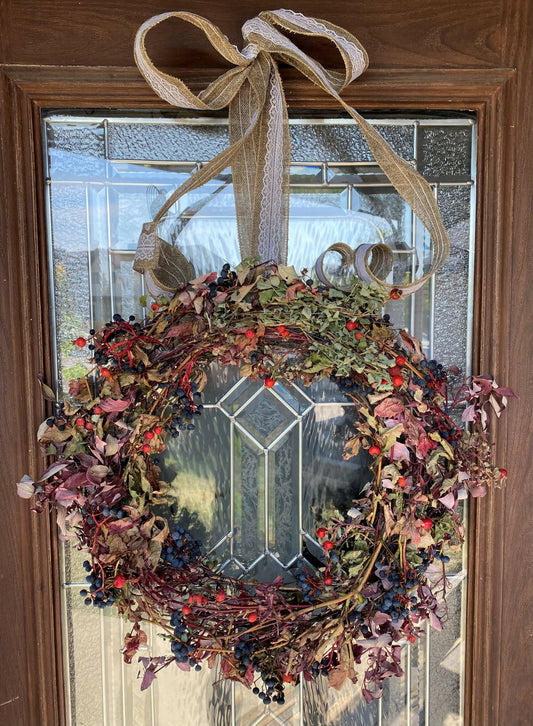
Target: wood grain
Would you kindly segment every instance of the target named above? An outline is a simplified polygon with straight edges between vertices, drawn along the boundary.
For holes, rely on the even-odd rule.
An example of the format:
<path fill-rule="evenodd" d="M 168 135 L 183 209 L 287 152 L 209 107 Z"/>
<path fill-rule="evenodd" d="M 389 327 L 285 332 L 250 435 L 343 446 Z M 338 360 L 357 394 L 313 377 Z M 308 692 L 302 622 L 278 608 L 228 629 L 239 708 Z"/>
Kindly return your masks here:
<path fill-rule="evenodd" d="M 196 0 L 177 4 L 164 0 L 153 0 L 148 4 L 141 0 L 132 0 L 126 5 L 117 1 L 93 0 L 81 3 L 68 0 L 5 0 L 2 4 L 2 26 L 3 46 L 0 63 L 19 64 L 128 66 L 132 64 L 132 42 L 138 26 L 153 15 L 175 9 L 185 10 L 209 17 L 238 47 L 242 47 L 241 28 L 244 22 L 270 6 L 259 0 L 238 3 L 225 0 Z M 402 0 L 398 2 L 379 0 L 355 5 L 351 0 L 339 0 L 326 7 L 320 0 L 290 0 L 282 6 L 320 19 L 326 14 L 328 20 L 346 28 L 369 49 L 372 67 L 500 67 L 505 51 L 500 20 L 503 1 L 476 0 L 460 3 L 455 0 Z M 197 67 L 220 67 L 224 64 L 209 47 L 200 32 L 179 21 L 171 21 L 149 35 L 149 46 L 158 64 L 180 67 L 188 67 L 193 56 Z M 318 59 L 331 63 L 331 44 L 318 44 Z"/>
<path fill-rule="evenodd" d="M 347 101 L 362 109 L 465 109 L 477 111 L 479 121 L 475 323 L 474 359 L 477 370 L 490 372 L 520 393 L 520 404 L 513 402 L 497 433 L 498 462 L 511 472 L 505 493 L 496 491 L 471 509 L 467 647 L 466 726 L 530 726 L 532 710 L 533 638 L 533 502 L 530 479 L 533 426 L 528 413 L 533 406 L 533 218 L 533 102 L 530 82 L 533 75 L 533 7 L 529 0 L 513 0 L 504 4 L 476 1 L 468 5 L 458 0 L 378 0 L 356 10 L 352 3 L 338 2 L 327 17 L 351 29 L 366 45 L 374 61 L 371 69 L 345 92 Z M 24 473 L 37 473 L 41 465 L 33 434 L 44 413 L 37 382 L 38 372 L 50 373 L 47 272 L 39 118 L 41 110 L 52 108 L 158 108 L 162 105 L 131 66 L 131 39 L 136 26 L 150 14 L 168 9 L 168 3 L 119 2 L 5 1 L 0 3 L 0 53 L 5 64 L 0 73 L 2 103 L 0 126 L 2 273 L 0 277 L 0 396 L 0 438 L 4 495 L 0 518 L 0 542 L 3 560 L 0 570 L 0 638 L 5 672 L 0 680 L 0 724 L 7 726 L 53 726 L 64 723 L 55 529 L 46 518 L 30 514 L 27 503 L 16 500 L 13 484 Z M 170 66 L 185 64 L 178 73 L 198 89 L 221 72 L 212 53 L 197 55 L 198 42 L 188 38 L 188 50 L 176 50 L 172 33 L 159 39 L 161 59 Z M 226 2 L 191 2 L 185 7 L 210 17 L 240 45 L 240 24 L 259 10 L 259 3 Z M 290 107 L 330 109 L 332 101 L 288 69 L 283 72 Z M 322 3 L 301 0 L 296 9 L 311 15 L 323 15 Z"/>

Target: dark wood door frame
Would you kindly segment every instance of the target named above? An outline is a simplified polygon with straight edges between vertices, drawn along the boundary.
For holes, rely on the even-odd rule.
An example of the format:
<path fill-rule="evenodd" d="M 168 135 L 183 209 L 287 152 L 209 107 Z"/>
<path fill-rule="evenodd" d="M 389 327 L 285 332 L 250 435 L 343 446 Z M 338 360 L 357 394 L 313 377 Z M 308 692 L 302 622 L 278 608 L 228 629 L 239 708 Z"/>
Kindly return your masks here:
<path fill-rule="evenodd" d="M 533 599 L 532 554 L 533 512 L 530 477 L 533 430 L 528 414 L 533 406 L 532 201 L 531 162 L 533 157 L 531 55 L 529 48 L 516 67 L 464 69 L 373 69 L 344 93 L 347 101 L 359 109 L 443 109 L 474 110 L 478 116 L 478 205 L 476 240 L 474 368 L 491 372 L 521 393 L 521 404 L 513 405 L 497 431 L 497 461 L 507 462 L 510 476 L 506 493 L 494 492 L 471 508 L 466 661 L 466 726 L 525 726 L 531 724 L 533 669 Z M 163 108 L 133 68 L 107 67 L 43 67 L 6 65 L 0 69 L 0 90 L 3 101 L 1 124 L 1 271 L 0 344 L 1 386 L 0 429 L 3 470 L 0 540 L 2 546 L 0 631 L 4 673 L 0 681 L 0 725 L 51 726 L 64 723 L 59 592 L 55 525 L 44 516 L 37 517 L 14 496 L 13 484 L 24 473 L 38 474 L 42 461 L 33 435 L 45 412 L 36 375 L 41 372 L 50 378 L 49 300 L 41 145 L 41 110 L 53 108 Z M 290 108 L 332 109 L 332 101 L 289 70 L 283 74 Z M 198 89 L 218 74 L 219 70 L 195 72 L 185 69 L 176 73 Z"/>

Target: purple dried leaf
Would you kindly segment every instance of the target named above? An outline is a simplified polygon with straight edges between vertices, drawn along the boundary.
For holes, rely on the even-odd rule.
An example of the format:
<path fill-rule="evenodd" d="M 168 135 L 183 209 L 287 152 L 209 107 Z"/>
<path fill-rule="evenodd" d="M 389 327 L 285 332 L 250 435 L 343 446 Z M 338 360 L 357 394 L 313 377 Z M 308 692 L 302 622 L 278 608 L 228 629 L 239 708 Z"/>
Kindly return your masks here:
<path fill-rule="evenodd" d="M 110 398 L 105 398 L 99 403 L 102 410 L 109 413 L 116 412 L 121 412 L 127 409 L 130 405 L 130 401 L 127 399 L 122 399 L 118 400 Z"/>

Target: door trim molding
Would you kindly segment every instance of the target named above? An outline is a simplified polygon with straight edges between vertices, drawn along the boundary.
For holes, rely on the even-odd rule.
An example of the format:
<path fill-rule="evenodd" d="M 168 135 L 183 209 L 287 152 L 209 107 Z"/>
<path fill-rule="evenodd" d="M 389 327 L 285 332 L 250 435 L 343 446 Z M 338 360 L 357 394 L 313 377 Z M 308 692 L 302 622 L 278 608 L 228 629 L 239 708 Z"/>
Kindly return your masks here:
<path fill-rule="evenodd" d="M 478 115 L 477 208 L 474 331 L 474 370 L 490 372 L 520 392 L 521 405 L 513 405 L 498 427 L 497 461 L 509 462 L 510 476 L 506 493 L 495 492 L 470 507 L 465 700 L 465 723 L 469 726 L 526 726 L 530 716 L 531 650 L 533 584 L 522 575 L 530 559 L 527 540 L 533 530 L 533 511 L 528 501 L 532 424 L 524 431 L 524 411 L 533 406 L 532 386 L 524 390 L 523 381 L 531 381 L 533 304 L 514 316 L 517 304 L 531 298 L 531 208 L 525 194 L 513 195 L 516 185 L 529 184 L 525 159 L 533 153 L 532 133 L 517 124 L 531 123 L 530 110 L 519 109 L 520 88 L 515 69 L 372 69 L 343 93 L 345 100 L 362 110 L 474 110 Z M 3 618 L 0 628 L 9 675 L 0 687 L 1 702 L 10 703 L 0 716 L 5 724 L 52 726 L 65 723 L 57 545 L 54 525 L 48 517 L 31 514 L 26 502 L 16 501 L 12 485 L 23 473 L 38 474 L 42 462 L 34 434 L 45 413 L 36 374 L 43 372 L 49 380 L 51 372 L 43 165 L 41 155 L 41 110 L 74 108 L 157 109 L 165 108 L 134 68 L 5 66 L 0 67 L 0 85 L 4 110 L 0 125 L 2 174 L 0 192 L 4 202 L 0 230 L 5 243 L 0 324 L 7 345 L 0 346 L 0 364 L 10 377 L 2 386 L 4 404 L 0 411 L 1 450 L 10 453 L 5 462 L 5 497 L 0 534 L 5 560 L 5 580 L 21 599 L 24 606 L 13 613 L 9 591 L 1 592 Z M 283 72 L 289 109 L 335 110 L 334 101 L 290 69 Z M 221 72 L 217 71 L 172 71 L 198 91 Z M 508 532 L 525 532 L 513 546 L 510 560 Z M 506 612 L 519 616 L 521 625 L 506 624 Z M 515 338 L 508 322 L 513 319 Z"/>

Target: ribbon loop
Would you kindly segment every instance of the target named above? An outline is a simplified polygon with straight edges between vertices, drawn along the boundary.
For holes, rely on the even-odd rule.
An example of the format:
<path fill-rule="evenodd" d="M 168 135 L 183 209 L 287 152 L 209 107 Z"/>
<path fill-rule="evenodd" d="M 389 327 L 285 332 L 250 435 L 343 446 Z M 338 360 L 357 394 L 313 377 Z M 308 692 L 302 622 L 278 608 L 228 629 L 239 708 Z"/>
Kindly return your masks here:
<path fill-rule="evenodd" d="M 449 253 L 449 242 L 431 187 L 410 164 L 396 155 L 389 145 L 373 127 L 340 97 L 341 90 L 363 73 L 369 63 L 367 53 L 357 39 L 345 30 L 327 21 L 308 17 L 290 10 L 265 11 L 244 23 L 242 30 L 246 46 L 240 52 L 216 26 L 206 19 L 189 12 L 168 12 L 147 20 L 137 31 L 134 53 L 139 70 L 156 93 L 171 105 L 189 109 L 213 111 L 228 107 L 230 145 L 173 192 L 156 215 L 144 238 L 133 267 L 140 271 L 147 270 L 155 283 L 163 272 L 160 265 L 146 259 L 146 250 L 162 248 L 155 228 L 179 198 L 213 178 L 231 165 L 235 197 L 240 250 L 242 258 L 254 256 L 286 263 L 288 230 L 290 143 L 287 108 L 276 60 L 280 59 L 291 65 L 337 100 L 359 126 L 376 161 L 399 193 L 430 233 L 433 243 L 432 263 L 429 271 L 416 281 L 403 286 L 385 282 L 391 268 L 391 252 L 382 243 L 354 256 L 353 265 L 362 279 L 376 282 L 390 289 L 399 288 L 406 294 L 412 293 L 441 267 Z M 147 54 L 144 40 L 148 31 L 169 18 L 181 19 L 201 29 L 215 49 L 234 66 L 196 95 L 179 79 L 157 69 Z M 345 73 L 328 69 L 298 48 L 282 31 L 297 35 L 326 38 L 334 43 L 342 58 Z M 175 248 L 176 266 L 183 270 L 182 254 Z"/>

